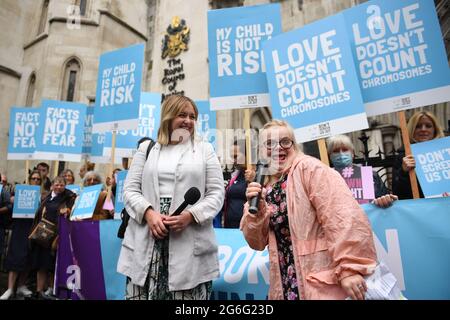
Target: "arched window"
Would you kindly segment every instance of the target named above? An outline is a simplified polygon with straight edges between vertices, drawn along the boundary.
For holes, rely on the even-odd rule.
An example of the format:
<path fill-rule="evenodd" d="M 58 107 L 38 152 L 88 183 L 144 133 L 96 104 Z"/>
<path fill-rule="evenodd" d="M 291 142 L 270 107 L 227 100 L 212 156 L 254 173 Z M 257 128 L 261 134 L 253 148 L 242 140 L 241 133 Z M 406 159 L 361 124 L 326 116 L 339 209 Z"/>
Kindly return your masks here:
<path fill-rule="evenodd" d="M 38 35 L 44 32 L 47 22 L 48 12 L 49 0 L 44 0 L 43 2 L 40 19 L 39 22 L 38 33 L 37 33 Z"/>
<path fill-rule="evenodd" d="M 76 0 L 76 6 L 78 6 L 80 10 L 80 14 L 81 16 L 85 16 L 86 15 L 87 7 L 87 0 Z"/>
<path fill-rule="evenodd" d="M 81 67 L 80 63 L 77 58 L 72 58 L 65 64 L 63 81 L 62 94 L 61 100 L 72 101 L 77 100 L 77 96 L 79 86 L 79 82 Z"/>
<path fill-rule="evenodd" d="M 33 72 L 30 77 L 30 80 L 28 80 L 27 99 L 28 100 L 24 102 L 27 107 L 31 107 L 33 105 L 34 93 L 35 89 L 36 91 L 36 76 Z"/>

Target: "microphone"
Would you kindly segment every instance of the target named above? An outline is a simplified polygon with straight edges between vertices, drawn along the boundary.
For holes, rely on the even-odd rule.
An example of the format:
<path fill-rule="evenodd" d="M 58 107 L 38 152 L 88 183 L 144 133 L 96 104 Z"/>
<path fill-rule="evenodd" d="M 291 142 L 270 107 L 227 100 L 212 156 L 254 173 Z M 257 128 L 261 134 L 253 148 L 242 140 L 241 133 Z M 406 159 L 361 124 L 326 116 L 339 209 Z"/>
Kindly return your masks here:
<path fill-rule="evenodd" d="M 178 207 L 172 215 L 173 216 L 179 215 L 188 205 L 192 205 L 196 203 L 200 198 L 201 194 L 198 188 L 194 187 L 191 187 L 185 194 L 183 203 Z"/>
<path fill-rule="evenodd" d="M 267 169 L 267 164 L 260 161 L 256 164 L 256 174 L 254 182 L 258 182 L 261 186 L 262 188 L 264 181 L 264 177 L 263 172 L 266 167 Z M 258 211 L 258 204 L 261 197 L 261 193 L 254 197 L 250 200 L 249 212 L 255 215 Z"/>

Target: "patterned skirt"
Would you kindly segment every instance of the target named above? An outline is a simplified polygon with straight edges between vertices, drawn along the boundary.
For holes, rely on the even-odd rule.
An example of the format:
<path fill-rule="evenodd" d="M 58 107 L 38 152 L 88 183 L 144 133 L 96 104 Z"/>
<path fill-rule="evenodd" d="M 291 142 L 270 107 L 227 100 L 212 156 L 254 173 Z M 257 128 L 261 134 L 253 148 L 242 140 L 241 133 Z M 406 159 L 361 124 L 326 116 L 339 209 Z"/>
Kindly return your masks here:
<path fill-rule="evenodd" d="M 193 289 L 177 291 L 169 291 L 168 283 L 169 259 L 169 236 L 163 239 L 155 239 L 152 254 L 150 255 L 151 259 L 149 271 L 144 286 L 140 286 L 133 284 L 127 277 L 126 294 L 126 300 L 208 300 L 210 296 L 212 288 L 212 281 L 205 282 L 200 284 Z M 160 213 L 167 215 L 170 208 L 171 198 L 161 198 L 160 203 Z"/>

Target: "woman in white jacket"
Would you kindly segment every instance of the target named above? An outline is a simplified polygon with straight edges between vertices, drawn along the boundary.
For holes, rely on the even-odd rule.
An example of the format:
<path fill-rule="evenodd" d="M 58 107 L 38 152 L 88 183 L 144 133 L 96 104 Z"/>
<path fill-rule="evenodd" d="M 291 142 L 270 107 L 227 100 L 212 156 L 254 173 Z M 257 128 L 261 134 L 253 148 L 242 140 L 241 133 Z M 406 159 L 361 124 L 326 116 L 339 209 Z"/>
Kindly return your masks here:
<path fill-rule="evenodd" d="M 119 272 L 127 276 L 127 299 L 148 300 L 179 299 L 209 299 L 213 280 L 219 276 L 218 249 L 212 222 L 222 206 L 224 197 L 223 178 L 221 167 L 211 144 L 199 141 L 194 136 L 196 122 L 198 115 L 197 107 L 191 99 L 183 96 L 168 96 L 162 105 L 160 126 L 157 141 L 146 159 L 146 153 L 149 142 L 142 143 L 134 157 L 124 187 L 124 203 L 130 218 L 123 242 L 117 268 Z M 184 202 L 184 193 L 192 187 L 197 187 L 201 194 L 200 200 L 176 216 L 170 215 Z"/>

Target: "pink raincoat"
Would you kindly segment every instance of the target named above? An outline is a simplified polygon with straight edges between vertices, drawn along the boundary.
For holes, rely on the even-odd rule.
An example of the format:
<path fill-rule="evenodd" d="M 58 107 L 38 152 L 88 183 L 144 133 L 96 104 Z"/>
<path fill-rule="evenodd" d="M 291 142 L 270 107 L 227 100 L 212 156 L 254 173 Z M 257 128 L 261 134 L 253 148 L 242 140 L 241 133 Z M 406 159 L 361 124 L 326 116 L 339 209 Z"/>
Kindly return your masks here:
<path fill-rule="evenodd" d="M 300 299 L 344 299 L 348 297 L 340 285 L 340 280 L 348 276 L 359 273 L 364 276 L 372 273 L 376 263 L 376 254 L 371 227 L 368 218 L 354 198 L 347 185 L 338 172 L 326 166 L 317 159 L 300 153 L 290 168 L 287 180 L 287 200 L 289 225 L 298 284 Z M 256 250 L 264 250 L 268 244 L 270 264 L 270 280 L 269 299 L 283 299 L 283 292 L 276 240 L 274 233 L 269 227 L 270 207 L 266 205 L 264 209 L 255 215 L 248 213 L 248 203 L 246 203 L 240 227 L 250 247 Z"/>

